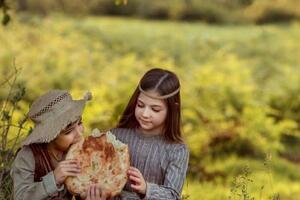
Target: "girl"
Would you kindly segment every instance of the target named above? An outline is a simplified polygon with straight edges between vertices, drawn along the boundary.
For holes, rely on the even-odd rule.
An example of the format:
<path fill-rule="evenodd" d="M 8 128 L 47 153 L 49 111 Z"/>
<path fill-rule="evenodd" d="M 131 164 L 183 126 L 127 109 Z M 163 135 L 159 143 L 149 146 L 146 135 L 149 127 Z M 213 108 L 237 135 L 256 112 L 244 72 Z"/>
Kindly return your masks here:
<path fill-rule="evenodd" d="M 23 142 L 21 150 L 19 151 L 13 164 L 12 173 L 14 184 L 14 199 L 17 200 L 72 199 L 72 196 L 65 190 L 63 183 L 67 176 L 77 176 L 80 172 L 80 168 L 77 160 L 64 160 L 65 153 L 71 145 L 79 140 L 84 129 L 81 119 L 82 112 L 86 102 L 91 99 L 91 94 L 88 92 L 82 100 L 72 100 L 71 95 L 66 91 L 54 90 L 45 94 L 34 101 L 29 111 L 28 116 L 34 123 L 35 127 L 32 132 Z M 95 200 L 101 199 L 99 188 L 91 185 L 88 190 L 87 200 Z M 78 196 L 76 199 L 80 199 Z"/>
<path fill-rule="evenodd" d="M 129 145 L 131 160 L 131 166 L 128 172 L 129 181 L 120 195 L 114 199 L 145 199 L 158 200 L 163 199 L 167 200 L 176 199 L 180 199 L 181 193 L 187 170 L 189 154 L 187 147 L 183 142 L 181 134 L 180 87 L 179 80 L 175 74 L 167 70 L 155 68 L 145 73 L 133 94 L 118 123 L 117 128 L 111 130 L 119 140 Z"/>

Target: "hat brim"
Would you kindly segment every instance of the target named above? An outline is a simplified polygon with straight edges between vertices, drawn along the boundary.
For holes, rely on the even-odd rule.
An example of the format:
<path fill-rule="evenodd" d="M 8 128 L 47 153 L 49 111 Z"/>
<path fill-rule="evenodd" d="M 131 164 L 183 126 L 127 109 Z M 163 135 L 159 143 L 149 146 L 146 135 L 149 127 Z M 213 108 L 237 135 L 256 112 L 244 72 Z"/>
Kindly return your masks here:
<path fill-rule="evenodd" d="M 36 125 L 35 127 L 29 136 L 23 141 L 22 145 L 29 145 L 33 143 L 48 143 L 55 139 L 64 128 L 69 124 L 75 121 L 82 116 L 83 110 L 85 106 L 86 100 L 82 99 L 84 100 L 73 100 L 70 106 L 63 112 L 55 118 L 51 118 L 42 123 Z"/>

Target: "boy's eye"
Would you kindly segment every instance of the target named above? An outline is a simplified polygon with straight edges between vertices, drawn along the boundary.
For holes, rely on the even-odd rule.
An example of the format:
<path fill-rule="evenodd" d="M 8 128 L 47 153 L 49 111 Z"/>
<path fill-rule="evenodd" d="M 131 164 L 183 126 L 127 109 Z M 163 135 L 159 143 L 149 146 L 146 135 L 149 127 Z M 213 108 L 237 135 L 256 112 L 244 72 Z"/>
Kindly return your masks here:
<path fill-rule="evenodd" d="M 67 135 L 71 133 L 72 131 L 73 130 L 68 130 L 70 131 L 64 132 L 64 135 Z"/>

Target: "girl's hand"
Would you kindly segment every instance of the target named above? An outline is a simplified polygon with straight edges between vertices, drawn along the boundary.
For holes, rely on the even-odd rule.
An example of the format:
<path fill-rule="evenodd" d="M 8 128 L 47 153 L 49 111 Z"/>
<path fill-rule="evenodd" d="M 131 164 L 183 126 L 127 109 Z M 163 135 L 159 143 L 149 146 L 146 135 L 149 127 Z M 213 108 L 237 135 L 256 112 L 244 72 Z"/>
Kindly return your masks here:
<path fill-rule="evenodd" d="M 139 193 L 145 195 L 146 193 L 146 183 L 143 176 L 140 171 L 136 168 L 134 167 L 130 167 L 127 173 L 130 181 L 132 182 L 131 187 Z"/>
<path fill-rule="evenodd" d="M 85 200 L 106 200 L 106 196 L 103 192 L 102 194 L 100 187 L 96 185 L 90 185 L 90 186 L 87 191 L 87 196 Z"/>
<path fill-rule="evenodd" d="M 60 188 L 61 185 L 68 176 L 77 176 L 81 171 L 80 166 L 77 160 L 73 159 L 69 159 L 71 160 L 66 160 L 59 162 L 57 166 L 54 171 L 54 175 L 57 186 L 59 186 Z"/>

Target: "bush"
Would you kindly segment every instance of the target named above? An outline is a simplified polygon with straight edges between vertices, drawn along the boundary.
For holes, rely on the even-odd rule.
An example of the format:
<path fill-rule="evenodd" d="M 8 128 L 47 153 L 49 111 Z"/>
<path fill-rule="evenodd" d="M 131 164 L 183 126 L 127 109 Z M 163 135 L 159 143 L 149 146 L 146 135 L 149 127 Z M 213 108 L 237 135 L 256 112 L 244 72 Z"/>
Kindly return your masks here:
<path fill-rule="evenodd" d="M 1 107 L 0 118 L 0 170 L 0 200 L 13 199 L 12 194 L 13 194 L 12 181 L 10 176 L 10 172 L 11 166 L 15 156 L 15 153 L 19 147 L 22 137 L 24 133 L 26 118 L 19 115 L 18 110 L 20 110 L 19 104 L 23 97 L 25 93 L 25 88 L 22 86 L 17 84 L 16 79 L 17 81 L 18 70 L 14 69 L 16 70 L 4 78 L 5 76 L 2 77 L 4 81 L 0 83 L 1 93 L 5 89 L 5 85 L 9 89 L 7 94 L 3 96 L 1 94 L 1 99 L 0 103 Z"/>
<path fill-rule="evenodd" d="M 200 0 L 154 0 L 150 1 L 146 0 L 128 0 L 126 4 L 119 3 L 123 0 L 95 0 L 87 1 L 75 0 L 71 1 L 65 0 L 42 0 L 44 1 L 34 0 L 27 1 L 25 0 L 18 0 L 15 4 L 19 11 L 27 11 L 44 15 L 54 12 L 62 12 L 74 15 L 84 15 L 88 14 L 99 15 L 119 15 L 132 16 L 144 18 L 165 19 L 196 20 L 201 20 L 210 23 L 243 23 L 247 22 L 256 23 L 262 23 L 288 21 L 299 19 L 300 13 L 299 11 L 300 3 L 293 0 L 277 0 L 276 2 L 265 0 L 216 0 L 212 1 Z"/>

